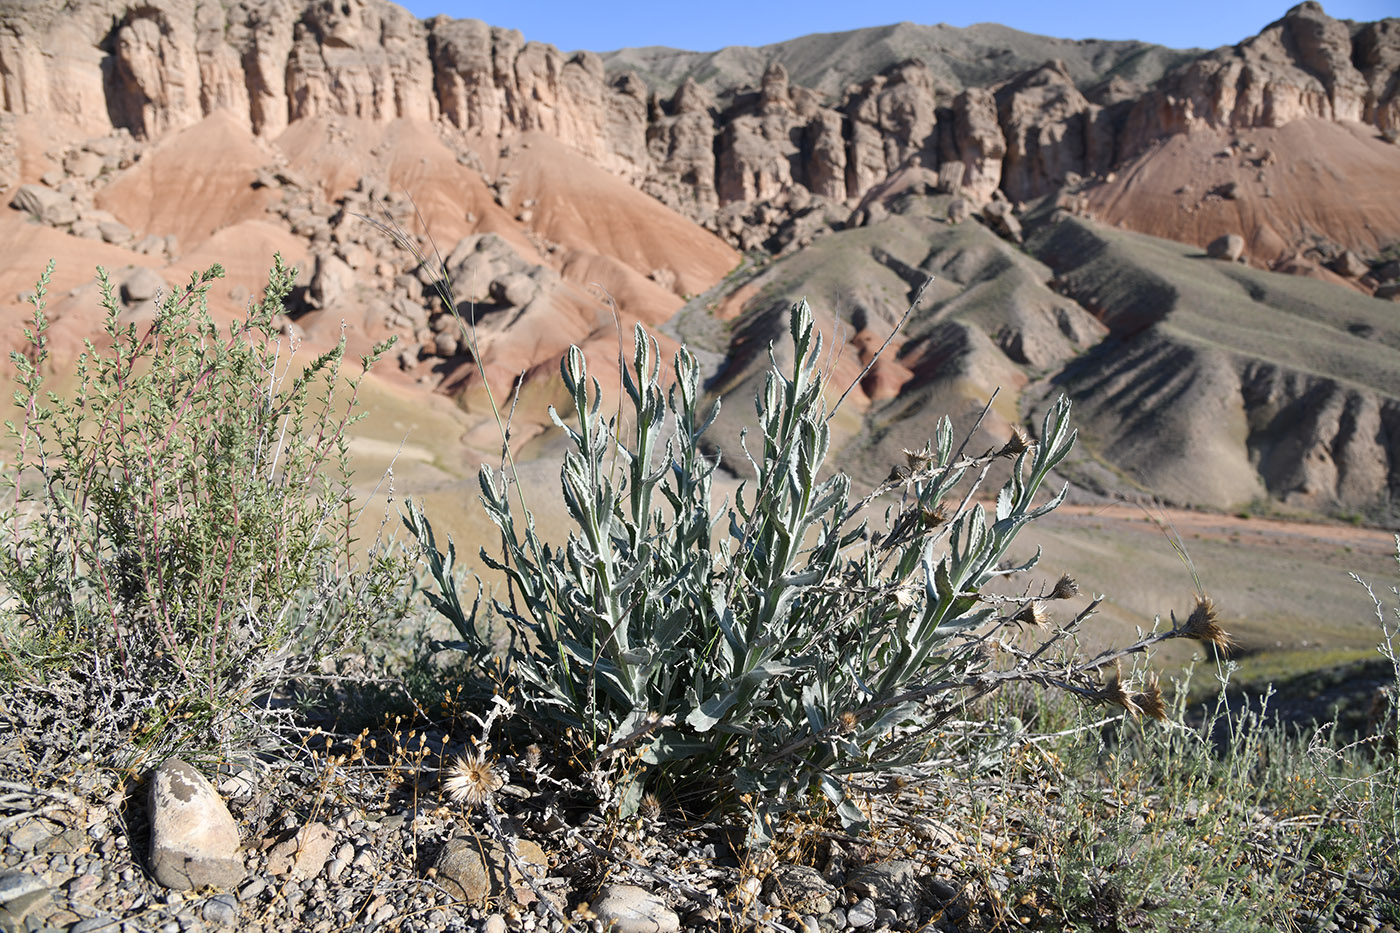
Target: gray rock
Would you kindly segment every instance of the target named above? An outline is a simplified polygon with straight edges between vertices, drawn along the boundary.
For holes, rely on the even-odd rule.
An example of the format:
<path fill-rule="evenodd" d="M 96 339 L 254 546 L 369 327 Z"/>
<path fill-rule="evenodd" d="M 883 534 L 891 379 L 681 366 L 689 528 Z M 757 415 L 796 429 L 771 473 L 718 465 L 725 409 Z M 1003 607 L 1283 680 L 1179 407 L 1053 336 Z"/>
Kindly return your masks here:
<path fill-rule="evenodd" d="M 486 919 L 483 926 L 483 933 L 506 933 L 507 925 L 504 916 L 498 913 L 492 913 Z"/>
<path fill-rule="evenodd" d="M 843 908 L 837 907 L 820 917 L 819 922 L 824 930 L 829 929 L 838 931 L 844 929 L 847 925 L 847 915 Z"/>
<path fill-rule="evenodd" d="M 447 842 L 440 851 L 434 865 L 438 883 L 451 895 L 471 904 L 482 904 L 489 898 L 502 896 L 509 890 L 513 893 L 519 888 L 530 889 L 516 866 L 511 866 L 508 886 L 506 870 L 508 857 L 503 847 L 494 840 L 475 838 L 455 837 Z M 537 844 L 529 840 L 516 839 L 516 852 L 519 860 L 527 865 L 545 867 L 548 863 L 547 857 Z"/>
<path fill-rule="evenodd" d="M 20 821 L 10 833 L 8 841 L 10 845 L 22 852 L 29 852 L 33 850 L 52 835 L 43 822 L 37 819 Z"/>
<path fill-rule="evenodd" d="M 103 240 L 108 243 L 116 245 L 122 245 L 133 239 L 133 234 L 129 227 L 117 221 L 103 221 L 98 223 L 98 230 Z"/>
<path fill-rule="evenodd" d="M 276 844 L 268 852 L 267 871 L 274 876 L 289 876 L 294 880 L 302 880 L 317 877 L 328 859 L 335 840 L 334 833 L 325 824 L 318 822 L 304 826 L 292 837 Z"/>
<path fill-rule="evenodd" d="M 867 897 L 859 900 L 847 909 L 847 922 L 850 927 L 857 928 L 865 927 L 874 923 L 876 918 L 876 910 L 873 901 Z"/>
<path fill-rule="evenodd" d="M 814 868 L 797 865 L 782 865 L 769 874 L 764 883 L 764 894 L 770 904 L 782 907 L 798 914 L 822 915 L 831 911 L 837 902 L 836 889 Z"/>
<path fill-rule="evenodd" d="M 968 219 L 971 213 L 971 209 L 967 200 L 959 197 L 952 200 L 949 204 L 947 210 L 947 216 L 948 222 L 955 225 L 959 224 Z"/>
<path fill-rule="evenodd" d="M 539 292 L 539 286 L 529 276 L 522 273 L 516 273 L 498 278 L 491 283 L 490 292 L 493 301 L 512 307 L 525 307 Z"/>
<path fill-rule="evenodd" d="M 1226 234 L 1212 241 L 1207 247 L 1207 254 L 1210 258 L 1221 259 L 1232 262 L 1239 261 L 1243 256 L 1245 245 L 1244 239 L 1237 234 Z"/>
<path fill-rule="evenodd" d="M 314 270 L 308 292 L 313 307 L 323 309 L 336 307 L 352 293 L 355 286 L 355 275 L 353 269 L 343 260 L 333 255 L 322 253 L 315 257 Z"/>
<path fill-rule="evenodd" d="M 123 302 L 133 304 L 154 300 L 158 294 L 168 291 L 168 285 L 159 274 L 149 268 L 137 267 L 121 282 L 120 291 Z"/>
<path fill-rule="evenodd" d="M 0 872 L 0 931 L 19 931 L 25 929 L 26 918 L 37 911 L 51 900 L 53 894 L 43 878 L 23 872 Z"/>
<path fill-rule="evenodd" d="M 1017 243 L 1022 242 L 1023 234 L 1021 224 L 1014 214 L 1012 205 L 1005 201 L 992 201 L 983 208 L 982 217 L 989 227 L 1001 237 Z"/>
<path fill-rule="evenodd" d="M 78 209 L 71 197 L 40 185 L 27 184 L 20 187 L 9 203 L 11 207 L 27 212 L 38 222 L 51 226 L 66 226 L 78 220 Z"/>
<path fill-rule="evenodd" d="M 115 918 L 100 916 L 79 921 L 70 927 L 67 933 L 114 933 L 121 929 L 121 923 Z"/>
<path fill-rule="evenodd" d="M 1351 278 L 1358 278 L 1370 271 L 1370 266 L 1352 251 L 1346 250 L 1329 264 L 1331 269 L 1340 275 Z"/>
<path fill-rule="evenodd" d="M 267 885 L 264 879 L 255 877 L 240 889 L 238 893 L 238 899 L 241 901 L 248 901 L 256 898 L 263 893 Z"/>
<path fill-rule="evenodd" d="M 205 921 L 219 925 L 232 926 L 238 922 L 238 900 L 234 895 L 228 894 L 214 896 L 206 901 L 200 913 Z"/>
<path fill-rule="evenodd" d="M 165 249 L 165 239 L 152 234 L 144 237 L 132 247 L 136 251 L 144 255 L 151 255 L 163 253 Z"/>
<path fill-rule="evenodd" d="M 103 156 L 90 151 L 78 151 L 68 156 L 64 161 L 64 168 L 67 173 L 89 181 L 95 179 L 103 170 L 105 163 Z"/>
<path fill-rule="evenodd" d="M 901 859 L 890 859 L 863 866 L 851 872 L 846 885 L 847 889 L 859 897 L 870 898 L 881 903 L 894 905 L 916 898 L 920 884 L 920 863 L 911 860 Z"/>
<path fill-rule="evenodd" d="M 150 861 L 153 875 L 165 887 L 180 890 L 210 886 L 228 888 L 241 882 L 245 873 L 237 826 L 213 787 L 193 766 L 179 759 L 168 759 L 156 771 L 150 785 L 149 804 L 151 827 Z"/>
<path fill-rule="evenodd" d="M 598 920 L 619 933 L 673 933 L 681 928 L 678 915 L 666 906 L 664 900 L 642 888 L 633 885 L 616 884 L 605 887 L 592 905 L 592 909 Z"/>
<path fill-rule="evenodd" d="M 459 336 L 451 331 L 445 331 L 437 334 L 434 340 L 434 350 L 436 355 L 444 358 L 454 356 L 459 352 L 460 342 Z"/>

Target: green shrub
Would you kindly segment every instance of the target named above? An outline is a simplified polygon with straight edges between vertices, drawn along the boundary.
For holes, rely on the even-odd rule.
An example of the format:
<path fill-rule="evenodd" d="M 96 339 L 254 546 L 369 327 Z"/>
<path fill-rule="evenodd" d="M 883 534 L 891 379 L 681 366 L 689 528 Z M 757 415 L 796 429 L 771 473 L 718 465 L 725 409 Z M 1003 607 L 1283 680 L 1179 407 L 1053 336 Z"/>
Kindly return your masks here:
<path fill-rule="evenodd" d="M 105 272 L 98 270 L 106 338 L 101 347 L 89 342 L 76 362 L 76 385 L 67 399 L 44 389 L 49 347 L 45 298 L 52 262 L 37 287 L 28 354 L 14 353 L 21 419 L 7 422 L 15 460 L 1 480 L 10 494 L 0 521 L 0 584 L 5 598 L 0 626 L 0 676 L 42 683 L 48 671 L 72 669 L 108 691 L 120 685 L 140 696 L 147 713 L 136 738 L 162 747 L 216 734 L 226 737 L 235 714 L 288 678 L 312 669 L 394 609 L 400 569 L 382 549 L 372 548 L 365 571 L 355 562 L 346 429 L 353 422 L 358 376 L 343 378 L 345 341 L 301 368 L 276 325 L 295 275 L 277 258 L 264 297 L 223 335 L 207 316 L 206 291 L 223 272 L 217 265 L 164 298 L 145 332 L 121 321 L 121 307 Z M 366 370 L 387 345 L 362 361 Z"/>
<path fill-rule="evenodd" d="M 507 477 L 485 466 L 479 475 L 483 503 L 502 533 L 504 557 L 481 560 L 509 576 L 510 601 L 496 606 L 520 631 L 515 667 L 522 697 L 537 715 L 577 739 L 583 759 L 612 774 L 624 813 L 645 793 L 749 807 L 756 839 L 765 837 L 773 814 L 820 788 L 849 824 L 863 818 L 846 791 L 849 776 L 915 764 L 927 756 L 937 726 L 975 697 L 1017 680 L 1067 689 L 1087 698 L 1159 713 L 1155 683 L 1137 695 L 1096 676 L 1103 667 L 1159 638 L 1217 630 L 1204 600 L 1191 625 L 1147 638 L 1118 654 L 1052 667 L 1050 647 L 1063 644 L 1072 624 L 1051 634 L 1039 653 L 1016 653 L 1012 631 L 1047 619 L 1040 596 L 998 597 L 985 590 L 990 581 L 1031 570 L 1036 559 L 1014 568 L 1001 564 L 1018 530 L 1058 505 L 1064 492 L 1034 504 L 1043 482 L 1074 443 L 1066 400 L 1051 407 L 1036 444 L 1019 434 L 1001 450 L 970 458 L 955 448 L 946 417 L 926 450 L 908 453 L 908 469 L 878 493 L 903 488 L 903 502 L 885 513 L 885 532 L 874 534 L 864 518 L 877 496 L 852 501 L 848 476 L 823 473 L 830 440 L 821 344 L 805 301 L 791 309 L 792 368 L 784 372 L 775 361 L 756 404 L 758 433 L 741 444 L 755 475 L 723 512 L 711 500 L 711 482 L 717 463 L 702 442 L 716 412 L 703 410 L 696 359 L 684 348 L 676 355 L 671 389 L 663 393 L 657 345 L 638 326 L 631 370 L 624 374 L 627 416 L 609 420 L 577 347 L 565 354 L 560 370 L 576 411 L 568 422 L 550 410 L 573 444 L 561 469 L 563 499 L 576 528 L 561 546 L 542 541 L 524 504 L 516 507 Z M 998 459 L 1010 465 L 990 518 L 972 494 Z M 438 573 L 439 607 L 465 633 L 471 628 L 448 578 Z M 1012 668 L 996 667 L 997 650 L 1011 651 Z M 1066 579 L 1049 596 L 1069 596 L 1076 588 Z"/>

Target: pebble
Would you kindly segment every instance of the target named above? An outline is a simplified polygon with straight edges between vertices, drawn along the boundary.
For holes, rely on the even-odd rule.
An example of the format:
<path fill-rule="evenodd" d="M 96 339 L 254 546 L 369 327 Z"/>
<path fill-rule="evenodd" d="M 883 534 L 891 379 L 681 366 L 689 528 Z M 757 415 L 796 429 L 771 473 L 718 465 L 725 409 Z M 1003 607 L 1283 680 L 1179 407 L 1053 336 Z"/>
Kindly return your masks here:
<path fill-rule="evenodd" d="M 865 897 L 850 905 L 846 912 L 846 919 L 849 926 L 856 928 L 868 926 L 874 923 L 876 919 L 876 911 L 873 900 L 869 897 Z"/>
<path fill-rule="evenodd" d="M 842 908 L 836 907 L 822 916 L 819 920 L 823 927 L 838 931 L 844 929 L 848 923 L 846 911 Z"/>
<path fill-rule="evenodd" d="M 238 891 L 238 899 L 241 901 L 249 901 L 258 897 L 266 888 L 266 881 L 262 878 L 258 877 L 251 880 Z"/>
<path fill-rule="evenodd" d="M 238 922 L 238 901 L 233 895 L 223 894 L 211 898 L 205 902 L 201 912 L 203 919 L 209 922 L 221 925 L 232 926 Z"/>
<path fill-rule="evenodd" d="M 116 919 L 104 916 L 99 916 L 80 921 L 69 928 L 68 933 L 115 933 L 122 926 Z"/>

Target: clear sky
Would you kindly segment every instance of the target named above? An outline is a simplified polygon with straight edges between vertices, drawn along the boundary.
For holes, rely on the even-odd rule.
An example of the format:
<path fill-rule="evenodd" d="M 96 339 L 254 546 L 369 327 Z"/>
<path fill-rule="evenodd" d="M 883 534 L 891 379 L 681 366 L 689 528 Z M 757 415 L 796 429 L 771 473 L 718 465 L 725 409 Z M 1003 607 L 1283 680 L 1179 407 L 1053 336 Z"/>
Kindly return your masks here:
<path fill-rule="evenodd" d="M 486 0 L 396 0 L 422 19 L 441 13 L 458 18 L 473 18 L 522 31 L 526 39 L 548 42 L 568 51 L 583 49 L 602 52 L 624 47 L 657 45 L 708 52 L 729 45 L 763 45 L 812 33 L 841 31 L 906 21 L 964 26 L 979 22 L 995 22 L 1028 32 L 1063 38 L 1139 39 L 1179 48 L 1210 48 L 1237 43 L 1282 16 L 1293 3 L 1250 0 L 1100 0 L 1059 4 L 1048 0 L 976 0 L 970 3 L 913 3 L 906 0 L 810 0 L 802 4 L 769 0 Z M 1331 16 L 1365 21 L 1400 15 L 1398 0 L 1325 0 L 1324 7 Z"/>

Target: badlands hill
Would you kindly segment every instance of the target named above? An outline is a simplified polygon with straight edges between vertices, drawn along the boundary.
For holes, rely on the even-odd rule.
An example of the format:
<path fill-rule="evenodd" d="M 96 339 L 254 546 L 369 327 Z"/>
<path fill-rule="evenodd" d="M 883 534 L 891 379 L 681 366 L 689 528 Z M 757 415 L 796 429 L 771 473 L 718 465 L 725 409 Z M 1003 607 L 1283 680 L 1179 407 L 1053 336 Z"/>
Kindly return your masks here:
<path fill-rule="evenodd" d="M 359 347 L 392 334 L 401 341 L 379 382 L 399 402 L 451 396 L 467 413 L 463 439 L 434 438 L 430 459 L 486 456 L 479 372 L 433 284 L 436 276 L 364 218 L 389 216 L 446 263 L 459 305 L 476 311 L 484 374 L 502 394 L 524 373 L 516 442 L 545 435 L 556 360 L 570 342 L 584 346 L 605 384 L 615 384 L 617 328 L 639 321 L 710 350 L 712 392 L 742 394 L 723 416 L 734 430 L 785 303 L 805 293 L 847 343 L 837 370 L 852 379 L 885 339 L 928 274 L 937 277 L 888 354 L 862 381 L 839 416 L 839 460 L 869 479 L 883 475 L 901 446 L 917 446 L 944 410 L 966 423 L 997 388 L 989 441 L 1062 391 L 1078 401 L 1087 441 L 1071 473 L 1086 490 L 1151 493 L 1173 502 L 1231 508 L 1265 497 L 1306 511 L 1387 513 L 1400 475 L 1400 248 L 1400 21 L 1340 22 L 1309 1 L 1235 46 L 1202 53 L 1129 42 L 1068 42 L 997 27 L 894 26 L 704 54 L 655 49 L 567 53 L 474 20 L 418 19 L 385 0 L 153 0 L 149 2 L 21 0 L 0 7 L 1 236 L 12 246 L 0 260 L 0 340 L 18 343 L 24 293 L 50 255 L 60 260 L 54 288 L 55 349 L 71 356 L 99 324 L 91 266 L 112 269 L 131 321 L 148 317 L 153 296 L 215 260 L 230 270 L 212 304 L 216 315 L 238 311 L 277 250 L 304 271 L 288 325 L 318 343 L 345 331 Z"/>

